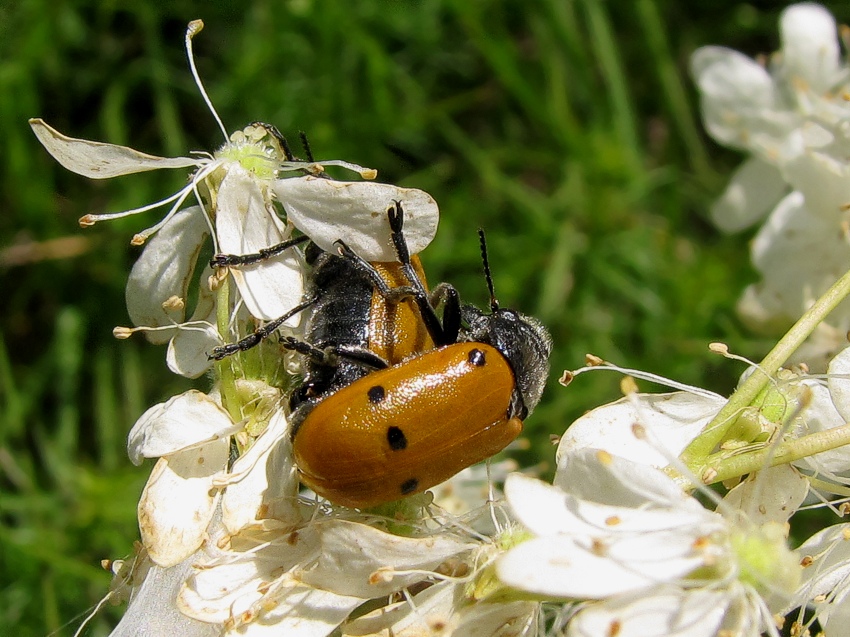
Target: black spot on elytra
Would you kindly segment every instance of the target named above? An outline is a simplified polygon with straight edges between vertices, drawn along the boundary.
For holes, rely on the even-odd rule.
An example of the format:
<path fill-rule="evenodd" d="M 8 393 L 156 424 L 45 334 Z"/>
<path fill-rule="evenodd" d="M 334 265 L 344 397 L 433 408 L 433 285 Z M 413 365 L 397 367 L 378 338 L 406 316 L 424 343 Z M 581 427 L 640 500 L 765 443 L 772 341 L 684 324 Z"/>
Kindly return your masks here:
<path fill-rule="evenodd" d="M 408 495 L 412 493 L 417 489 L 418 485 L 418 479 L 412 478 L 407 480 L 401 484 L 401 495 Z"/>
<path fill-rule="evenodd" d="M 472 364 L 476 366 L 484 366 L 486 363 L 485 356 L 484 352 L 476 348 L 471 350 L 468 355 L 468 361 Z"/>
<path fill-rule="evenodd" d="M 387 439 L 391 449 L 394 451 L 402 450 L 407 447 L 407 440 L 402 430 L 398 427 L 394 426 L 390 426 L 387 431 Z"/>
<path fill-rule="evenodd" d="M 386 395 L 385 390 L 382 386 L 373 386 L 368 390 L 367 395 L 370 402 L 374 404 L 377 404 L 383 401 Z"/>

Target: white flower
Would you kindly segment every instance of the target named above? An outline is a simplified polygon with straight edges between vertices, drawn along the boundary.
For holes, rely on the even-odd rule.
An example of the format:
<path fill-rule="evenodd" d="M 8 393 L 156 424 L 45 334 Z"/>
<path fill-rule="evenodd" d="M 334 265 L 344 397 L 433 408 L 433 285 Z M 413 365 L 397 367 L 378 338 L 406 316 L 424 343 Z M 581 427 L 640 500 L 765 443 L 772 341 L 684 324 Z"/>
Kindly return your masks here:
<path fill-rule="evenodd" d="M 267 428 L 227 472 L 231 436 L 243 431 L 251 418 L 236 423 L 221 406 L 217 398 L 192 390 L 147 410 L 135 424 L 128 437 L 128 450 L 131 460 L 138 465 L 144 458 L 159 457 L 142 494 L 138 508 L 142 541 L 152 561 L 162 567 L 174 566 L 198 550 L 207 537 L 208 528 L 216 510 L 221 508 L 224 525 L 235 531 L 263 517 L 291 515 L 298 484 L 292 464 L 286 419 L 280 408 L 268 407 L 279 402 L 279 392 L 267 387 L 265 400 L 257 403 L 254 417 L 268 421 Z M 271 483 L 267 472 L 270 467 L 278 472 Z M 283 444 L 282 458 L 274 452 Z M 221 488 L 233 484 L 223 494 Z"/>
<path fill-rule="evenodd" d="M 692 57 L 692 71 L 701 94 L 702 112 L 707 130 L 719 143 L 751 152 L 711 211 L 712 220 L 724 231 L 738 231 L 769 216 L 752 245 L 753 262 L 763 279 L 745 290 L 737 308 L 743 319 L 754 329 L 769 332 L 789 327 L 839 277 L 850 268 L 847 234 L 850 168 L 848 164 L 850 105 L 844 98 L 850 86 L 850 68 L 841 60 L 835 19 L 822 6 L 804 3 L 791 6 L 784 11 L 780 22 L 782 49 L 771 58 L 767 68 L 739 53 L 719 47 L 703 47 Z M 804 362 L 817 371 L 823 369 L 823 360 L 835 349 L 833 340 L 824 338 L 824 330 L 846 333 L 850 326 L 850 303 L 845 302 L 829 317 L 830 324 L 789 362 Z"/>
<path fill-rule="evenodd" d="M 742 520 L 730 509 L 728 517 L 708 510 L 657 469 L 588 449 L 574 452 L 553 486 L 515 473 L 507 479 L 506 494 L 510 508 L 532 536 L 498 560 L 499 579 L 515 588 L 547 598 L 599 600 L 582 607 L 570 621 L 567 635 L 617 634 L 622 635 L 715 635 L 722 629 L 739 630 L 746 635 L 758 635 L 772 626 L 771 609 L 785 603 L 799 580 L 799 566 L 785 544 L 784 526 L 771 522 L 756 527 Z"/>
<path fill-rule="evenodd" d="M 216 307 L 204 289 L 190 323 L 184 323 L 187 293 L 204 241 L 211 235 L 214 253 L 252 254 L 287 241 L 296 228 L 326 250 L 333 250 L 335 242 L 343 238 L 354 251 L 368 261 L 396 260 L 389 234 L 386 209 L 396 201 L 402 202 L 405 213 L 405 236 L 411 254 L 419 253 L 435 236 L 439 208 L 429 194 L 388 184 L 337 182 L 326 178 L 324 166 L 336 165 L 356 172 L 371 180 L 376 172 L 344 161 L 304 162 L 291 158 L 273 127 L 255 123 L 228 136 L 208 99 L 195 69 L 191 41 L 204 25 L 199 21 L 190 23 L 185 39 L 190 65 L 198 87 L 225 136 L 226 143 L 212 155 L 200 153 L 193 157 L 171 158 L 156 157 L 126 147 L 66 137 L 38 118 L 29 120 L 34 132 L 48 151 L 66 168 L 84 176 L 99 179 L 164 168 L 195 168 L 188 186 L 160 202 L 115 214 L 85 215 L 81 225 L 136 214 L 171 203 L 171 209 L 159 223 L 135 235 L 133 242 L 140 245 L 159 232 L 163 234 L 159 242 L 149 242 L 136 267 L 126 293 L 132 320 L 155 342 L 170 341 L 169 368 L 190 378 L 202 375 L 209 365 L 205 358 L 214 345 L 245 334 L 244 321 L 237 321 L 232 334 L 220 335 L 211 322 Z M 241 300 L 251 316 L 261 320 L 274 320 L 304 300 L 303 263 L 299 250 L 293 247 L 269 259 L 231 269 Z M 296 327 L 301 317 L 295 313 L 284 325 Z M 198 204 L 182 211 L 183 203 L 192 196 Z M 179 340 L 181 330 L 192 334 Z M 282 177 L 286 173 L 306 176 Z"/>
<path fill-rule="evenodd" d="M 837 31 L 834 19 L 824 8 L 813 4 L 797 4 L 783 11 L 780 25 L 782 48 L 773 59 L 770 72 L 757 62 L 735 51 L 719 47 L 703 47 L 695 52 L 691 61 L 691 69 L 701 94 L 702 112 L 708 132 L 722 144 L 751 151 L 756 157 L 745 162 L 733 178 L 726 193 L 713 207 L 712 216 L 718 226 L 729 231 L 739 230 L 757 221 L 775 205 L 787 188 L 782 182 L 778 168 L 798 152 L 787 139 L 800 128 L 807 117 L 820 117 L 831 121 L 843 106 L 839 97 L 839 83 L 848 81 L 847 68 L 840 65 Z"/>

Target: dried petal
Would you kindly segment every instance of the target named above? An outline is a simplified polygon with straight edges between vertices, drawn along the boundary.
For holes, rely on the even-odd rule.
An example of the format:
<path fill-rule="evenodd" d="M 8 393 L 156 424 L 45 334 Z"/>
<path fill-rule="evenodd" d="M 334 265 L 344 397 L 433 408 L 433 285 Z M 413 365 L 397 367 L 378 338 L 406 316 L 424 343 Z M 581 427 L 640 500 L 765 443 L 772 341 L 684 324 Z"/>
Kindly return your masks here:
<path fill-rule="evenodd" d="M 38 139 L 50 154 L 66 169 L 91 179 L 104 179 L 124 175 L 165 168 L 178 168 L 195 167 L 199 165 L 199 161 L 192 158 L 164 158 L 151 155 L 123 146 L 68 137 L 55 130 L 39 118 L 32 118 L 29 122 Z"/>

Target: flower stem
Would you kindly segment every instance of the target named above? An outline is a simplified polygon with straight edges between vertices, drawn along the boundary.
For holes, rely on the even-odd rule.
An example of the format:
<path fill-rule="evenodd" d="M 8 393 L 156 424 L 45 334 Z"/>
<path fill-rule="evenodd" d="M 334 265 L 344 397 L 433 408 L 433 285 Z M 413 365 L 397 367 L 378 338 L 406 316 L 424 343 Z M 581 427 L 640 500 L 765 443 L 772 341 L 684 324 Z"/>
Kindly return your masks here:
<path fill-rule="evenodd" d="M 794 351 L 799 347 L 834 308 L 850 294 L 850 271 L 848 271 L 800 318 L 769 353 L 754 371 L 739 387 L 711 422 L 709 422 L 698 437 L 688 445 L 681 455 L 682 461 L 698 475 L 702 475 L 708 457 L 725 438 L 728 432 L 744 408 L 752 404 L 754 400 L 770 381 L 772 377 Z M 777 463 L 791 461 L 787 459 Z"/>
<path fill-rule="evenodd" d="M 709 461 L 706 465 L 712 469 L 710 483 L 715 483 L 763 469 L 767 466 L 776 466 L 784 464 L 850 443 L 850 423 L 843 426 L 804 436 L 795 440 L 780 443 L 775 446 L 770 445 L 757 451 L 725 458 L 714 464 Z"/>
<path fill-rule="evenodd" d="M 234 357 L 226 357 L 216 363 L 215 367 L 218 375 L 222 404 L 235 422 L 241 420 L 242 416 L 241 403 L 239 399 L 235 384 L 235 377 L 232 366 Z M 229 334 L 230 308 L 229 276 L 222 280 L 217 291 L 217 299 L 216 316 L 218 333 L 224 335 Z"/>

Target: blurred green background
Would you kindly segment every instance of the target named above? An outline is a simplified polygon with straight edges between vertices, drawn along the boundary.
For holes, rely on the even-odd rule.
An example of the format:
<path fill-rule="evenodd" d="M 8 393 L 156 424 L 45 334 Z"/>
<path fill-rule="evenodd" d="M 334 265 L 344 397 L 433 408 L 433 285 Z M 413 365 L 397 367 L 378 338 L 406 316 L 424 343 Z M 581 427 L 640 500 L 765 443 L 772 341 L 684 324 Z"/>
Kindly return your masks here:
<path fill-rule="evenodd" d="M 88 212 L 120 211 L 160 199 L 186 183 L 183 171 L 149 173 L 95 183 L 65 171 L 38 145 L 25 120 L 38 115 L 68 135 L 123 144 L 155 154 L 180 156 L 190 150 L 212 150 L 224 142 L 190 77 L 182 43 L 187 21 L 203 17 L 207 27 L 195 40 L 196 60 L 212 99 L 230 132 L 256 119 L 275 124 L 294 141 L 299 130 L 308 132 L 316 158 L 342 158 L 379 169 L 379 180 L 425 189 L 437 199 L 443 212 L 437 239 L 423 254 L 430 281 L 451 280 L 468 302 L 486 303 L 475 229 L 487 229 L 497 292 L 503 304 L 536 315 L 550 327 L 555 340 L 552 374 L 543 402 L 527 424 L 528 450 L 517 456 L 524 466 L 552 462 L 550 439 L 584 411 L 617 398 L 619 378 L 608 373 L 582 376 L 566 389 L 554 382 L 563 370 L 582 366 L 585 352 L 729 394 L 742 368 L 708 353 L 707 343 L 723 339 L 738 353 L 758 358 L 772 343 L 748 334 L 734 316 L 734 301 L 754 276 L 748 257 L 748 235 L 724 237 L 708 223 L 705 211 L 741 158 L 708 142 L 700 126 L 687 64 L 691 51 L 704 44 L 723 44 L 753 55 L 778 48 L 777 18 L 785 3 L 559 0 L 422 0 L 418 2 L 135 2 L 122 9 L 114 2 L 24 0 L 0 4 L 0 175 L 3 206 L 0 227 L 0 633 L 19 636 L 72 635 L 83 613 L 105 593 L 110 579 L 99 560 L 127 556 L 138 534 L 134 508 L 151 466 L 131 467 L 124 450 L 126 433 L 143 410 L 191 385 L 166 370 L 163 350 L 134 339 L 116 342 L 111 327 L 128 323 L 122 289 L 138 249 L 128 246 L 131 235 L 161 217 L 159 212 L 80 230 L 76 219 Z M 98 617 L 85 634 L 104 636 L 121 612 L 112 608 Z M 839 22 L 848 18 L 847 5 L 829 3 Z"/>

